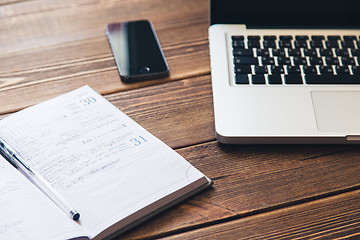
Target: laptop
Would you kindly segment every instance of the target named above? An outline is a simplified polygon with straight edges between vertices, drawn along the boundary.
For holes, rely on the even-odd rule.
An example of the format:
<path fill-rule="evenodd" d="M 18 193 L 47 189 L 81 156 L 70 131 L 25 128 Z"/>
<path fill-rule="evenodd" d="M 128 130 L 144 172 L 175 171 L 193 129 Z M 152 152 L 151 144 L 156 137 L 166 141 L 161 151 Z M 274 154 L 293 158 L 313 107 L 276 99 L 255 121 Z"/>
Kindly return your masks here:
<path fill-rule="evenodd" d="M 305 0 L 294 2 L 275 0 L 242 1 L 238 0 L 211 0 L 211 25 L 209 29 L 209 38 L 216 135 L 219 142 L 228 144 L 360 144 L 360 0 L 329 1 L 321 0 Z"/>

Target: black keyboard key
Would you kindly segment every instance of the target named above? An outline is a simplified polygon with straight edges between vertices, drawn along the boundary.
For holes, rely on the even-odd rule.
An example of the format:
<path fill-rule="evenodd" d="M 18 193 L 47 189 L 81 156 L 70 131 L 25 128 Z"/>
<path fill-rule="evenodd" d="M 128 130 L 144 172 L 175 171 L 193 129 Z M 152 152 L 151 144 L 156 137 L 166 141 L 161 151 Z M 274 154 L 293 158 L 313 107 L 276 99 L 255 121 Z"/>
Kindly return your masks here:
<path fill-rule="evenodd" d="M 331 49 L 320 49 L 320 55 L 323 56 L 331 56 L 332 58 L 333 54 L 333 53 Z"/>
<path fill-rule="evenodd" d="M 284 68 L 281 66 L 271 66 L 270 69 L 271 69 L 271 73 L 274 74 L 284 74 L 285 72 L 284 73 Z"/>
<path fill-rule="evenodd" d="M 294 38 L 293 37 L 289 35 L 290 36 L 280 36 L 279 39 L 282 40 L 286 41 L 290 41 Z"/>
<path fill-rule="evenodd" d="M 268 73 L 268 70 L 266 66 L 255 66 L 255 74 L 264 74 Z"/>
<path fill-rule="evenodd" d="M 291 41 L 281 40 L 279 42 L 279 47 L 282 48 L 292 48 L 292 44 Z"/>
<path fill-rule="evenodd" d="M 309 37 L 305 35 L 306 36 L 295 36 L 296 41 L 297 40 L 304 41 L 305 39 L 305 41 L 309 39 Z"/>
<path fill-rule="evenodd" d="M 303 84 L 302 76 L 299 74 L 291 74 L 289 75 L 285 75 L 285 83 L 288 84 Z"/>
<path fill-rule="evenodd" d="M 295 42 L 294 40 L 294 44 L 295 48 L 308 48 L 308 45 L 307 41 L 296 40 Z"/>
<path fill-rule="evenodd" d="M 282 80 L 281 75 L 268 75 L 268 83 L 271 84 L 282 84 Z"/>
<path fill-rule="evenodd" d="M 343 65 L 355 65 L 355 59 L 354 59 L 350 57 L 341 57 L 341 61 Z"/>
<path fill-rule="evenodd" d="M 341 37 L 337 35 L 331 35 L 333 36 L 329 36 L 326 38 L 330 41 L 336 41 L 341 39 Z"/>
<path fill-rule="evenodd" d="M 339 63 L 340 63 L 338 58 L 331 57 L 327 56 L 329 57 L 325 57 L 325 61 L 327 65 L 339 65 Z"/>
<path fill-rule="evenodd" d="M 261 58 L 263 66 L 264 65 L 275 65 L 275 61 L 274 58 L 264 56 L 264 57 Z"/>
<path fill-rule="evenodd" d="M 334 72 L 333 73 L 333 68 L 330 66 L 320 66 L 319 69 L 321 74 L 333 74 Z"/>
<path fill-rule="evenodd" d="M 282 56 L 282 57 L 286 55 L 284 49 L 273 49 L 272 53 L 273 51 L 273 56 L 278 56 L 278 57 Z"/>
<path fill-rule="evenodd" d="M 350 74 L 350 71 L 348 67 L 346 66 L 336 66 L 335 69 L 338 75 L 341 74 Z"/>
<path fill-rule="evenodd" d="M 254 57 L 241 57 L 235 56 L 234 59 L 234 64 L 243 65 L 258 65 L 258 59 Z"/>
<path fill-rule="evenodd" d="M 238 84 L 249 84 L 249 80 L 248 75 L 244 74 L 239 74 L 235 75 L 235 83 Z"/>
<path fill-rule="evenodd" d="M 291 62 L 290 58 L 284 57 L 278 57 L 278 65 L 291 65 Z"/>
<path fill-rule="evenodd" d="M 321 48 L 325 47 L 323 46 L 323 42 L 322 41 L 318 41 L 317 39 L 317 41 L 313 40 L 311 41 L 310 42 L 310 46 L 313 48 Z"/>
<path fill-rule="evenodd" d="M 232 46 L 235 48 L 244 48 L 245 46 L 244 41 L 242 40 L 233 40 L 232 42 Z"/>
<path fill-rule="evenodd" d="M 355 47 L 354 41 L 342 41 L 341 44 L 342 48 L 349 48 L 354 49 Z"/>
<path fill-rule="evenodd" d="M 360 77 L 356 75 L 318 75 L 308 74 L 310 75 L 305 75 L 305 79 L 307 84 L 360 84 Z"/>
<path fill-rule="evenodd" d="M 254 40 L 259 41 L 260 40 L 260 36 L 248 36 L 248 38 L 247 36 L 248 40 Z"/>
<path fill-rule="evenodd" d="M 270 54 L 268 49 L 257 49 L 257 56 L 269 56 Z"/>
<path fill-rule="evenodd" d="M 265 40 L 274 41 L 278 38 L 275 36 L 271 35 L 267 35 L 262 38 Z"/>
<path fill-rule="evenodd" d="M 260 48 L 260 42 L 257 40 L 248 40 L 247 45 L 248 43 L 248 48 Z"/>
<path fill-rule="evenodd" d="M 252 72 L 251 66 L 247 65 L 236 65 L 234 68 L 235 73 L 238 74 L 238 73 L 241 74 L 251 74 Z"/>
<path fill-rule="evenodd" d="M 297 65 L 307 65 L 307 61 L 306 58 L 295 56 L 293 59 L 294 64 Z"/>
<path fill-rule="evenodd" d="M 264 75 L 260 74 L 261 75 L 252 75 L 252 83 L 255 84 L 265 84 L 265 79 Z"/>
<path fill-rule="evenodd" d="M 310 65 L 323 65 L 323 60 L 321 58 L 315 57 L 310 57 L 310 59 L 309 57 Z"/>
<path fill-rule="evenodd" d="M 352 66 L 352 70 L 353 74 L 360 74 L 360 67 L 358 66 Z"/>
<path fill-rule="evenodd" d="M 349 53 L 347 49 L 336 49 L 335 52 L 337 56 L 349 56 Z"/>
<path fill-rule="evenodd" d="M 317 51 L 314 49 L 304 49 L 304 55 L 307 56 L 317 56 Z"/>
<path fill-rule="evenodd" d="M 251 57 L 253 56 L 253 52 L 252 49 L 236 48 L 234 48 L 233 51 L 233 55 L 236 56 L 251 56 Z"/>
<path fill-rule="evenodd" d="M 320 41 L 325 39 L 325 37 L 323 36 L 312 36 L 311 39 L 316 41 Z"/>
<path fill-rule="evenodd" d="M 317 70 L 315 66 L 304 66 L 303 69 L 304 73 L 307 74 L 317 74 Z"/>
<path fill-rule="evenodd" d="M 343 36 L 344 41 L 350 41 L 357 40 L 357 37 L 355 36 Z"/>
<path fill-rule="evenodd" d="M 301 51 L 298 49 L 288 49 L 288 52 L 289 56 L 301 56 Z"/>
<path fill-rule="evenodd" d="M 232 36 L 232 40 L 244 40 L 244 36 Z"/>
<path fill-rule="evenodd" d="M 331 48 L 339 48 L 339 42 L 337 41 L 327 41 L 325 44 L 328 49 Z"/>
<path fill-rule="evenodd" d="M 360 55 L 360 49 L 352 49 L 351 52 L 352 56 L 355 56 L 359 57 Z"/>
<path fill-rule="evenodd" d="M 300 74 L 301 72 L 301 70 L 299 66 L 288 66 L 287 69 L 288 74 Z"/>
<path fill-rule="evenodd" d="M 276 48 L 276 44 L 275 41 L 268 40 L 264 40 L 263 43 L 263 47 L 266 48 Z"/>

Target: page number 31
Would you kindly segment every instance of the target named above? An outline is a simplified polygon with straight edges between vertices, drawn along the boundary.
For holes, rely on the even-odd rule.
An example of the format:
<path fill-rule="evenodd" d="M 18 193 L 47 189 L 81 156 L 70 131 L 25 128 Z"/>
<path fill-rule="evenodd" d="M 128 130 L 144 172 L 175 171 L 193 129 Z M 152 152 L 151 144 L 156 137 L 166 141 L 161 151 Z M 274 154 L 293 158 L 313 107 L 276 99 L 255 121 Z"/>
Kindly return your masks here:
<path fill-rule="evenodd" d="M 131 142 L 136 146 L 139 146 L 143 143 L 147 142 L 147 140 L 141 136 L 137 137 L 139 138 L 131 138 L 130 141 Z"/>

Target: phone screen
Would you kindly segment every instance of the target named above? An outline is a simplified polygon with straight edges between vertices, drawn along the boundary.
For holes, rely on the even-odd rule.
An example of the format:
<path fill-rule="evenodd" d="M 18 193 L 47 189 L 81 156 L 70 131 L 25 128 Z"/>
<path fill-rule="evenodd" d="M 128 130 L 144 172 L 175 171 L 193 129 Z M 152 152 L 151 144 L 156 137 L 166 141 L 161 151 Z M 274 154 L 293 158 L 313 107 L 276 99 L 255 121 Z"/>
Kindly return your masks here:
<path fill-rule="evenodd" d="M 122 79 L 126 81 L 148 79 L 164 76 L 168 75 L 168 66 L 167 64 L 154 30 L 150 22 L 145 20 L 139 21 L 109 24 L 107 27 L 107 33 L 114 56 Z"/>

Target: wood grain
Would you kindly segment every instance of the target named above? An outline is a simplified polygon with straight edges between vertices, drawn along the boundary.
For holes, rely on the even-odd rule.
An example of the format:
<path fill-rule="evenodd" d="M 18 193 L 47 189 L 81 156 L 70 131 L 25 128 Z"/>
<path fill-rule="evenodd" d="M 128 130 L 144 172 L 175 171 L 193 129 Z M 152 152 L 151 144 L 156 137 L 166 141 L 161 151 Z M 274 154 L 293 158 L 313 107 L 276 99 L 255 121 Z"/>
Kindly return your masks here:
<path fill-rule="evenodd" d="M 154 3 L 150 1 L 108 1 L 104 2 L 83 0 L 81 1 L 30 1 L 7 5 L 1 8 L 4 23 L 0 26 L 0 31 L 7 33 L 0 40 L 0 103 L 12 98 L 11 105 L 0 105 L 0 113 L 6 113 L 24 108 L 89 83 L 94 89 L 103 94 L 127 90 L 155 84 L 208 74 L 209 68 L 207 33 L 208 22 L 205 1 L 175 1 Z M 170 68 L 170 77 L 163 79 L 132 84 L 124 84 L 120 80 L 112 54 L 105 33 L 105 25 L 110 22 L 146 18 L 153 21 Z M 137 4 L 144 6 L 138 11 L 130 10 Z M 163 8 L 164 3 L 169 9 Z"/>
<path fill-rule="evenodd" d="M 122 239 L 144 238 L 155 236 L 164 236 L 229 220 L 235 217 L 240 218 L 290 206 L 337 194 L 341 192 L 360 188 L 360 178 L 357 173 L 360 169 L 358 162 L 360 155 L 359 149 L 354 146 L 310 146 L 255 146 L 222 146 L 215 142 L 205 143 L 178 150 L 178 152 L 205 174 L 214 180 L 213 188 L 199 195 L 155 218 L 123 236 Z"/>
<path fill-rule="evenodd" d="M 28 0 L 0 0 L 0 6 L 2 6 L 16 3 L 26 1 Z"/>
<path fill-rule="evenodd" d="M 173 148 L 177 148 L 214 140 L 214 131 L 212 93 L 209 75 L 204 77 L 190 78 L 185 80 L 168 83 L 109 95 L 105 96 L 108 100 L 157 137 Z"/>
<path fill-rule="evenodd" d="M 222 224 L 211 226 L 182 234 L 175 235 L 164 239 L 255 239 L 349 239 L 360 239 L 360 212 L 358 205 L 360 198 L 360 191 L 356 191 L 299 205 L 291 207 L 227 222 Z"/>
<path fill-rule="evenodd" d="M 20 51 L 28 49 L 36 48 L 73 41 L 102 36 L 104 35 L 105 24 L 113 22 L 132 20 L 145 18 L 151 20 L 157 29 L 167 28 L 177 22 L 177 26 L 181 27 L 181 22 L 193 22 L 199 21 L 199 16 L 203 20 L 207 21 L 208 1 L 187 1 L 174 0 L 170 1 L 162 0 L 155 1 L 139 0 L 127 1 L 129 0 L 109 0 L 105 1 L 93 0 L 80 0 L 76 1 L 68 0 L 39 0 L 37 1 L 27 1 L 9 5 L 2 7 L 2 23 L 0 27 L 1 32 L 8 33 L 6 37 L 1 39 L 0 50 L 2 54 Z M 177 41 L 174 35 L 171 35 L 171 42 L 178 43 L 182 43 L 182 41 Z M 194 33 L 190 29 L 188 33 Z"/>

